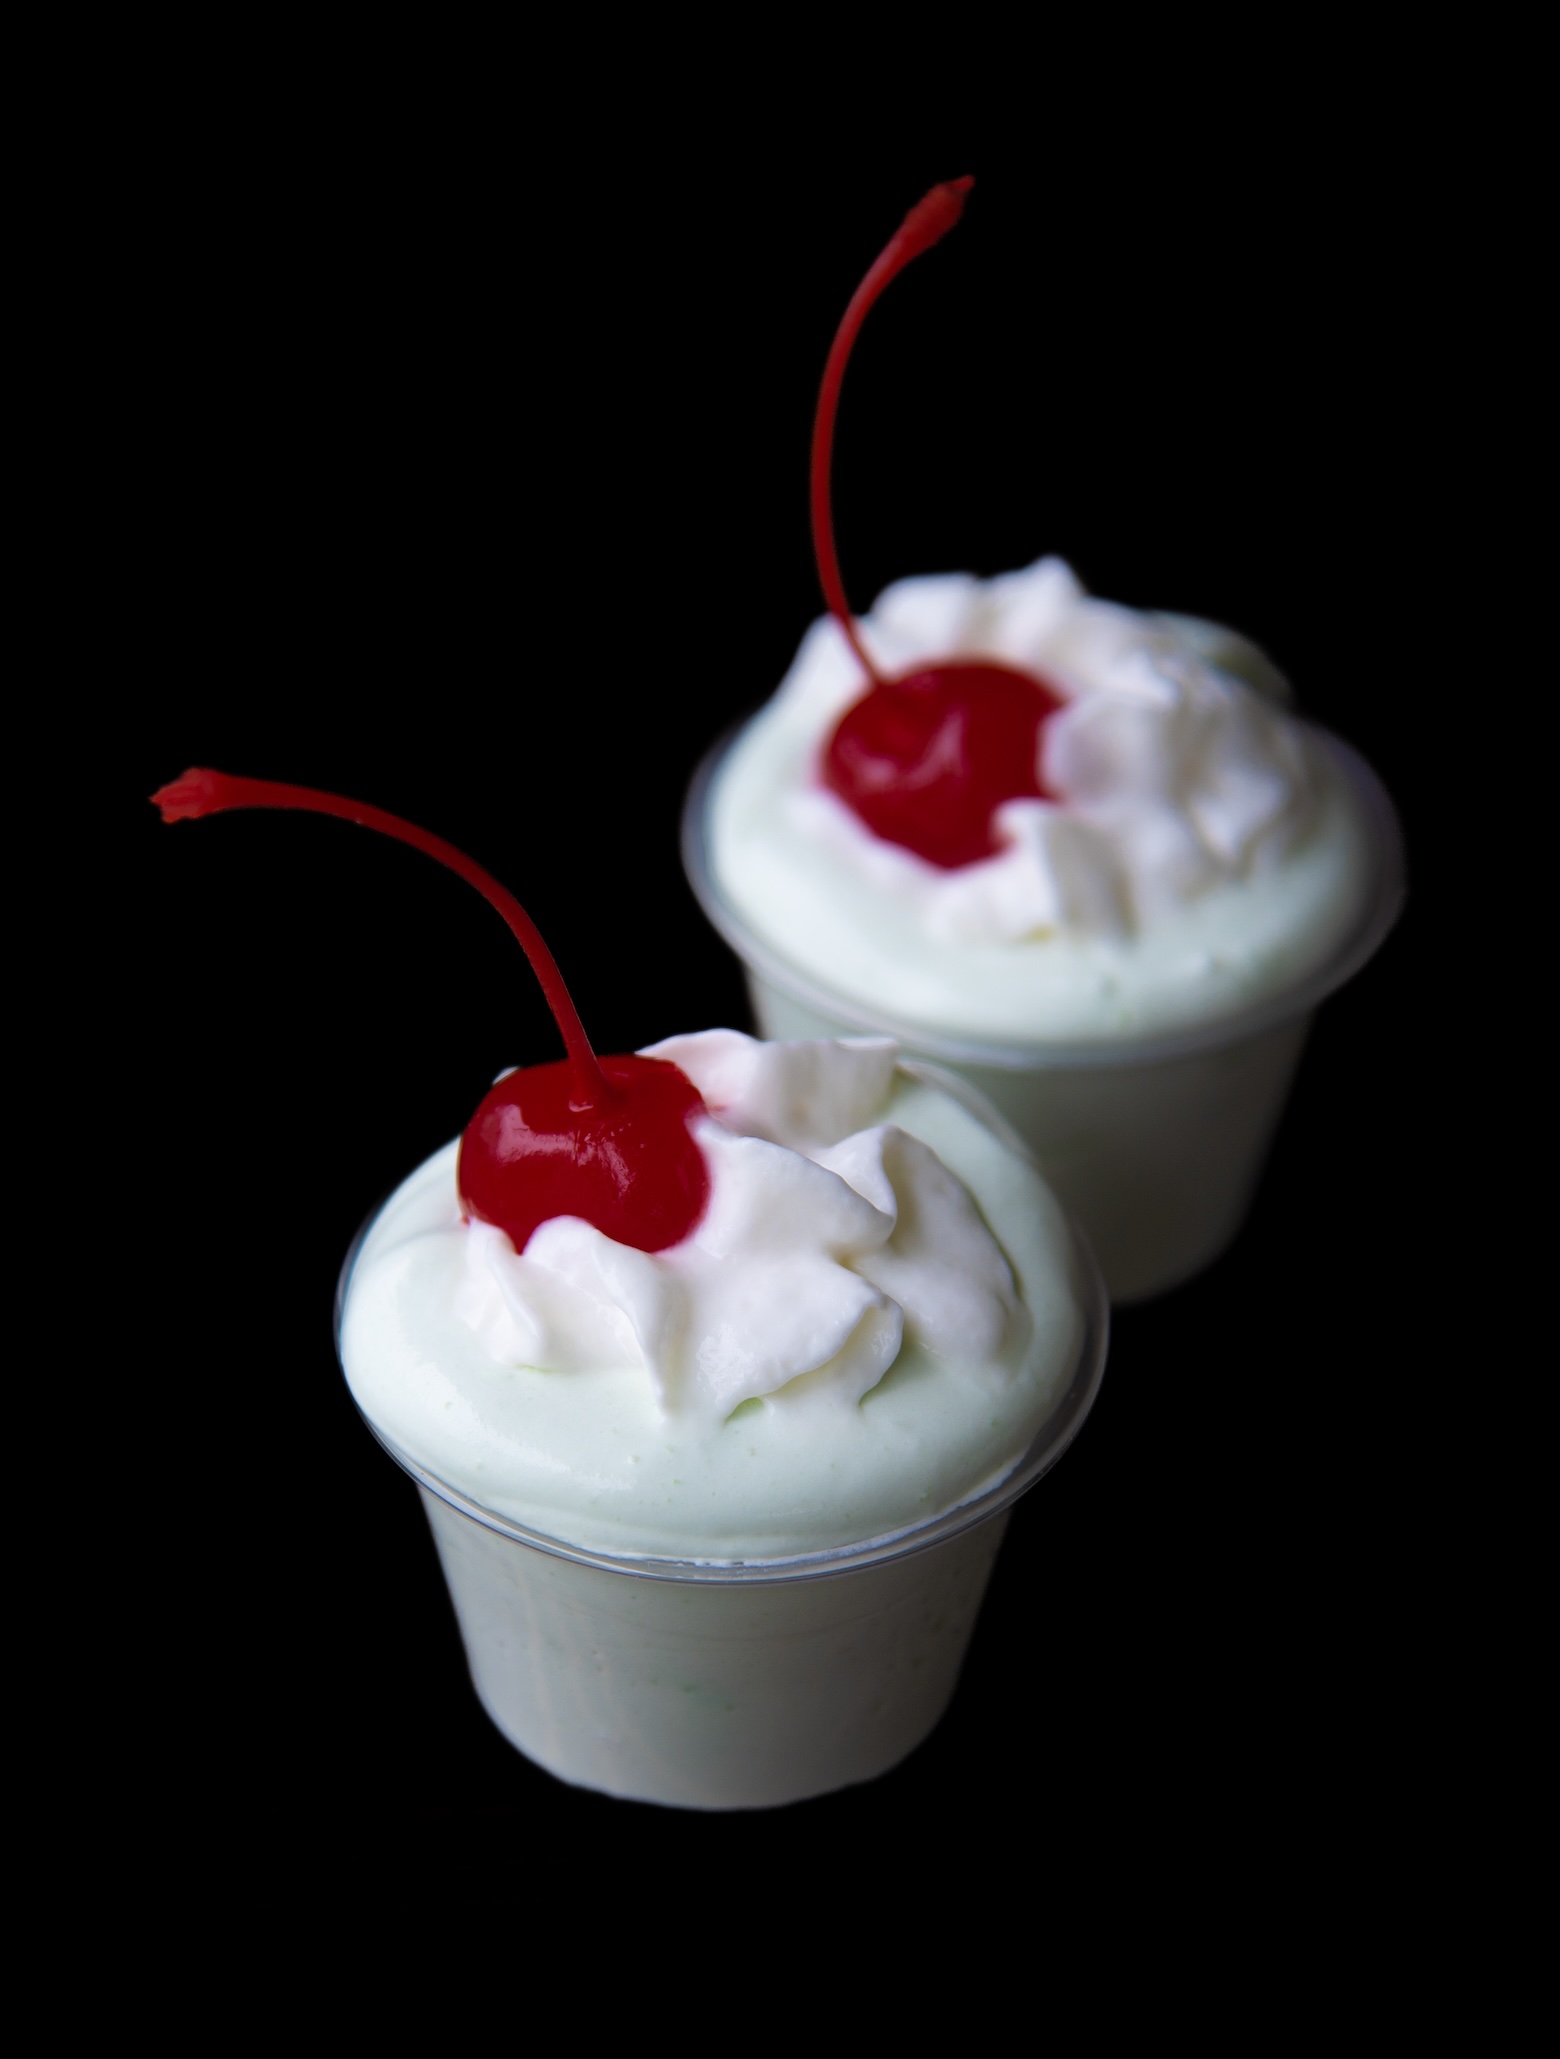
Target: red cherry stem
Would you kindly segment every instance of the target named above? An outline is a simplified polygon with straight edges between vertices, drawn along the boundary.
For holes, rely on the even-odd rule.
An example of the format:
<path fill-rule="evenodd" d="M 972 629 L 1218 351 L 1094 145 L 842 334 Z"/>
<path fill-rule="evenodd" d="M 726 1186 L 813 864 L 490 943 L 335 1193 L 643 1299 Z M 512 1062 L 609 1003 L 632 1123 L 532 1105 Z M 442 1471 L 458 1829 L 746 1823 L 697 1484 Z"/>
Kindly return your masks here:
<path fill-rule="evenodd" d="M 352 822 L 400 841 L 439 861 L 479 891 L 506 921 L 528 958 L 563 1037 L 574 1070 L 581 1110 L 615 1098 L 618 1092 L 605 1077 L 550 951 L 520 902 L 489 873 L 448 842 L 386 811 L 320 790 L 270 781 L 232 777 L 206 768 L 192 768 L 150 797 L 167 823 L 243 808 L 304 810 Z"/>
<path fill-rule="evenodd" d="M 868 312 L 892 280 L 916 257 L 933 247 L 958 221 L 973 180 L 972 176 L 936 185 L 915 205 L 858 286 L 835 335 L 825 367 L 815 417 L 811 457 L 811 518 L 815 553 L 825 599 L 861 665 L 876 686 L 885 683 L 860 639 L 846 600 L 834 540 L 831 506 L 832 444 L 840 392 L 848 359 Z"/>

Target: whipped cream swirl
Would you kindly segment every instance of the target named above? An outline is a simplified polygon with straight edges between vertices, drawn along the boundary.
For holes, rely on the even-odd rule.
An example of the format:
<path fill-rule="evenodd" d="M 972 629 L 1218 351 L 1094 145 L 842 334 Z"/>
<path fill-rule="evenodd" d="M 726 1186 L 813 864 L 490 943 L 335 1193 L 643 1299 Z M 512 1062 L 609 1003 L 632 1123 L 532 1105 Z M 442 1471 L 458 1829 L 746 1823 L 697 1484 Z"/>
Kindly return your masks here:
<path fill-rule="evenodd" d="M 1218 887 L 1280 863 L 1311 826 L 1316 793 L 1301 731 L 1280 707 L 1284 682 L 1254 645 L 1212 626 L 1090 599 L 1065 563 L 1048 557 L 1028 569 L 985 581 L 959 574 L 905 580 L 887 588 L 861 626 L 875 658 L 892 674 L 935 659 L 983 656 L 1036 672 L 1060 690 L 1066 704 L 1042 728 L 1040 773 L 1057 800 L 1014 799 L 997 810 L 998 855 L 950 873 L 875 835 L 814 776 L 788 793 L 785 806 L 797 827 L 891 897 L 918 912 L 930 937 L 951 941 L 1000 944 L 1060 932 L 1123 940 Z M 858 665 L 831 619 L 812 627 L 774 703 L 823 743 L 864 688 Z"/>
<path fill-rule="evenodd" d="M 899 1047 L 889 1038 L 768 1045 L 728 1030 L 665 1040 L 644 1054 L 676 1063 L 698 1088 L 710 1112 L 693 1123 L 712 1182 L 705 1215 L 684 1242 L 652 1255 L 618 1244 L 576 1217 L 542 1223 L 519 1255 L 503 1230 L 471 1222 L 453 1309 L 497 1362 L 565 1375 L 623 1366 L 642 1368 L 664 1415 L 722 1421 L 748 1400 L 789 1407 L 853 1405 L 880 1382 L 908 1340 L 962 1378 L 999 1389 L 1009 1381 L 1028 1341 L 1029 1321 L 1007 1260 L 965 1189 L 928 1146 L 896 1125 L 871 1120 L 886 1104 Z"/>

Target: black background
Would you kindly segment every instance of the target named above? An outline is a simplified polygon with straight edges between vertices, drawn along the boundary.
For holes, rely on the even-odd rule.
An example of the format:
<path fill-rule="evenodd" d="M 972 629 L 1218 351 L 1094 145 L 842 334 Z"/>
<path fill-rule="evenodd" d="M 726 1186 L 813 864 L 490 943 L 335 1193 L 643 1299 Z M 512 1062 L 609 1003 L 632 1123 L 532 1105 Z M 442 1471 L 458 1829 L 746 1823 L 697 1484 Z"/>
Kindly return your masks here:
<path fill-rule="evenodd" d="M 480 1872 L 524 1851 L 550 1869 L 687 1857 L 742 1868 L 829 1843 L 950 1853 L 984 1824 L 1053 1835 L 1070 1814 L 1305 1844 L 1347 1815 L 1357 1850 L 1405 1807 L 1401 1693 L 1421 1606 L 1407 1568 L 1412 1425 L 1436 1319 L 1423 1269 L 1432 1180 L 1412 1065 L 1432 990 L 1421 965 L 1442 889 L 1425 710 L 1451 658 L 1405 633 L 1437 605 L 1442 540 L 1433 489 L 1455 429 L 1423 434 L 1424 361 L 1440 284 L 1424 204 L 1404 207 L 1399 146 L 1340 85 L 1318 133 L 1305 112 L 1209 132 L 1165 116 L 1100 162 L 1075 129 L 933 125 L 846 161 L 781 139 L 552 154 L 399 126 L 252 128 L 226 148 L 222 109 L 138 146 L 98 198 L 82 402 L 95 428 L 69 519 L 91 591 L 61 627 L 64 657 L 107 667 L 107 708 L 73 736 L 73 762 L 94 778 L 109 978 L 71 1025 L 88 1049 L 136 1053 L 128 1114 L 112 1118 L 129 1203 L 106 1263 L 120 1266 L 121 1407 L 113 1445 L 126 1592 L 113 1599 L 148 1797 L 162 1818 L 227 1850 L 264 1836 L 411 1865 L 429 1843 Z M 1362 749 L 1402 808 L 1412 903 L 1379 959 L 1323 1010 L 1249 1226 L 1205 1278 L 1117 1320 L 1104 1393 L 1077 1446 L 1017 1511 L 953 1711 L 911 1762 L 871 1787 L 767 1816 L 701 1819 L 568 1791 L 509 1750 L 478 1710 L 415 1495 L 358 1422 L 332 1356 L 331 1305 L 340 1258 L 371 1205 L 464 1121 L 499 1067 L 555 1055 L 555 1035 L 520 957 L 479 899 L 419 856 L 324 821 L 253 815 L 163 829 L 143 796 L 191 762 L 350 792 L 457 841 L 516 889 L 548 936 L 599 1049 L 746 1018 L 739 976 L 682 883 L 674 832 L 687 774 L 714 736 L 769 694 L 818 606 L 804 498 L 810 415 L 829 336 L 860 273 L 925 186 L 969 169 L 978 181 L 962 228 L 897 284 L 869 323 L 845 388 L 835 479 L 841 560 L 858 607 L 894 576 L 962 566 L 987 575 L 1056 550 L 1102 595 L 1229 620 L 1263 644 L 1295 680 L 1303 709 Z"/>

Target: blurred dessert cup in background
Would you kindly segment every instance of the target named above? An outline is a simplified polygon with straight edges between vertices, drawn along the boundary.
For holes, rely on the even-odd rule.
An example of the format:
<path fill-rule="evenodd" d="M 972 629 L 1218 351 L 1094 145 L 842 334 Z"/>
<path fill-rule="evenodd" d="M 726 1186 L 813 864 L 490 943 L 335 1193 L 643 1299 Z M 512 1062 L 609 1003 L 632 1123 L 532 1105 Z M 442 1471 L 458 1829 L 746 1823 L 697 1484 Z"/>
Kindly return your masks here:
<path fill-rule="evenodd" d="M 876 834 L 829 783 L 827 753 L 868 686 L 834 619 L 815 623 L 778 694 L 700 767 L 685 808 L 682 851 L 689 880 L 706 915 L 743 962 L 758 1028 L 772 1038 L 882 1034 L 959 1072 L 1012 1122 L 1092 1241 L 1113 1300 L 1138 1300 L 1177 1285 L 1217 1258 L 1244 1220 L 1316 1006 L 1365 965 L 1394 924 L 1405 891 L 1401 839 L 1390 800 L 1348 745 L 1296 718 L 1282 677 L 1257 647 L 1217 623 L 1127 609 L 1088 597 L 1065 564 L 1049 559 L 989 582 L 960 575 L 899 581 L 859 625 L 881 665 L 913 680 L 917 662 L 968 654 L 1033 671 L 1060 703 L 1041 727 L 1031 792 L 997 809 L 990 855 L 947 866 Z"/>

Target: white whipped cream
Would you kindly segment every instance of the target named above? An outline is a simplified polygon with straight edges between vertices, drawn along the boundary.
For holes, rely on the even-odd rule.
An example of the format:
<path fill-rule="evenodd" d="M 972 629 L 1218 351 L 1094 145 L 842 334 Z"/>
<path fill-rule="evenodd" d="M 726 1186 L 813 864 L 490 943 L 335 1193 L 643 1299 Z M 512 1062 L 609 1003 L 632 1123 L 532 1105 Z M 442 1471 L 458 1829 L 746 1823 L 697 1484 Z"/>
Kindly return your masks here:
<path fill-rule="evenodd" d="M 655 1255 L 628 1249 L 573 1217 L 541 1224 L 521 1256 L 500 1229 L 461 1221 L 452 1145 L 406 1182 L 377 1220 L 355 1265 L 342 1320 L 342 1360 L 359 1405 L 405 1450 L 478 1501 L 576 1542 L 700 1557 L 804 1551 L 906 1528 L 984 1489 L 1019 1460 L 1074 1364 L 1081 1323 L 1066 1225 L 1034 1170 L 954 1099 L 899 1072 L 888 1039 L 774 1046 L 723 1030 L 669 1040 L 646 1053 L 679 1065 L 711 1111 L 694 1122 L 710 1173 L 709 1205 L 688 1239 Z"/>
<path fill-rule="evenodd" d="M 707 1207 L 693 1232 L 678 1245 L 653 1255 L 619 1244 L 579 1218 L 559 1217 L 538 1226 L 521 1256 L 501 1229 L 472 1222 L 457 1309 L 501 1362 L 567 1372 L 641 1364 L 663 1411 L 722 1420 L 747 1400 L 858 1402 L 894 1364 L 906 1334 L 955 1365 L 955 1376 L 1001 1383 L 1029 1327 L 1006 1260 L 964 1190 L 926 1146 L 896 1126 L 869 1121 L 885 1101 L 898 1050 L 890 1039 L 772 1046 L 728 1030 L 670 1039 L 647 1052 L 680 1067 L 712 1111 L 692 1124 L 711 1180 Z"/>
<path fill-rule="evenodd" d="M 813 835 L 832 840 L 843 859 L 922 912 L 931 936 L 1004 942 L 1066 928 L 1119 937 L 1289 849 L 1311 818 L 1312 784 L 1297 725 L 1192 644 L 1170 621 L 1089 598 L 1065 563 L 1049 557 L 1028 570 L 983 583 L 965 574 L 907 580 L 888 588 L 863 626 L 874 655 L 892 673 L 951 654 L 984 655 L 1039 673 L 1065 695 L 1065 706 L 1042 727 L 1038 773 L 1057 800 L 1014 799 L 996 812 L 999 855 L 949 872 L 877 837 L 816 778 L 789 796 L 789 807 Z M 859 666 L 834 623 L 816 624 L 778 695 L 803 709 L 820 747 L 864 689 Z"/>
<path fill-rule="evenodd" d="M 1310 968 L 1357 914 L 1366 874 L 1364 832 L 1332 767 L 1282 705 L 1284 682 L 1256 648 L 1217 626 L 1092 600 L 1057 558 L 987 581 L 959 574 L 906 580 L 887 589 L 860 626 L 870 651 L 889 674 L 940 658 L 983 656 L 1040 674 L 1065 700 L 1042 729 L 1040 775 L 1057 800 L 1013 799 L 995 817 L 1002 848 L 994 857 L 950 872 L 874 835 L 819 779 L 820 754 L 840 717 L 864 692 L 860 668 L 832 618 L 814 623 L 777 695 L 732 748 L 711 796 L 711 862 L 719 894 L 765 939 L 809 973 L 879 1014 L 973 1035 L 1067 1037 L 1171 1027 L 1234 1007 Z"/>

